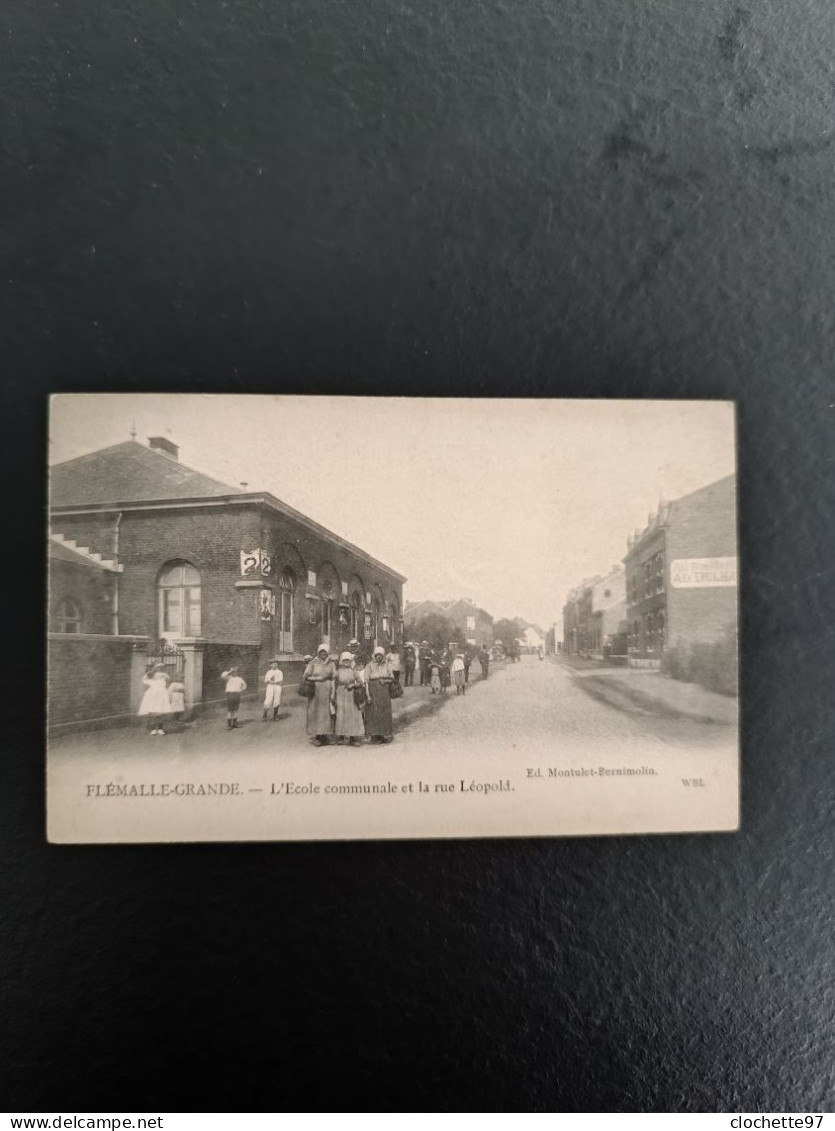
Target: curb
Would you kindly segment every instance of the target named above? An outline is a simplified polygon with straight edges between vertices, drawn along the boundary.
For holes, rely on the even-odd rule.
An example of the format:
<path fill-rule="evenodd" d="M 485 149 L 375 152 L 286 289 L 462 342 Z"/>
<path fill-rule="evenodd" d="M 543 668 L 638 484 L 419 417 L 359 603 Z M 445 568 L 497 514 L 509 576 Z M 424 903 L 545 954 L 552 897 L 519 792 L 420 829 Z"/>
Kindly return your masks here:
<path fill-rule="evenodd" d="M 642 691 L 608 680 L 605 676 L 593 674 L 580 675 L 572 674 L 573 682 L 595 698 L 617 709 L 645 715 L 649 714 L 674 719 L 681 719 L 719 726 L 733 726 L 734 722 L 708 714 L 686 710 L 672 706 L 664 700 L 657 698 Z"/>
<path fill-rule="evenodd" d="M 414 702 L 405 706 L 393 715 L 394 730 L 402 729 L 418 719 L 434 713 L 447 701 L 445 696 L 432 697 Z"/>

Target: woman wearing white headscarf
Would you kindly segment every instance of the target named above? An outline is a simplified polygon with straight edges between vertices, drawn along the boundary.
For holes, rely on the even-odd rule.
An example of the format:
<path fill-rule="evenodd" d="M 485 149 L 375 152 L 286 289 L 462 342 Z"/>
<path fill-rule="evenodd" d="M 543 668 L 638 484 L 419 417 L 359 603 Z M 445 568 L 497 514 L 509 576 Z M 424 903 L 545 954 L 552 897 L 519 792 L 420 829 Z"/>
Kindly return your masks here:
<path fill-rule="evenodd" d="M 452 680 L 455 687 L 456 695 L 465 694 L 466 690 L 466 673 L 464 656 L 462 653 L 458 653 L 452 663 L 450 668 Z"/>
<path fill-rule="evenodd" d="M 316 657 L 309 662 L 304 672 L 304 679 L 310 681 L 314 687 L 314 696 L 308 700 L 307 711 L 307 734 L 315 737 L 316 745 L 327 745 L 333 732 L 332 699 L 332 685 L 335 674 L 335 667 L 329 656 L 329 648 L 323 642 L 318 648 Z"/>
<path fill-rule="evenodd" d="M 365 731 L 373 743 L 391 742 L 393 738 L 392 707 L 389 686 L 394 678 L 386 660 L 384 649 L 378 646 L 374 649 L 371 662 L 366 666 L 364 674 L 369 701 L 365 717 Z"/>
<path fill-rule="evenodd" d="M 355 692 L 361 692 L 364 697 L 364 670 L 354 667 L 354 658 L 351 652 L 345 651 L 340 656 L 340 660 L 332 686 L 332 698 L 335 708 L 335 733 L 339 742 L 343 743 L 347 739 L 349 745 L 359 745 L 365 734 L 365 726 L 361 708 L 356 704 Z"/>

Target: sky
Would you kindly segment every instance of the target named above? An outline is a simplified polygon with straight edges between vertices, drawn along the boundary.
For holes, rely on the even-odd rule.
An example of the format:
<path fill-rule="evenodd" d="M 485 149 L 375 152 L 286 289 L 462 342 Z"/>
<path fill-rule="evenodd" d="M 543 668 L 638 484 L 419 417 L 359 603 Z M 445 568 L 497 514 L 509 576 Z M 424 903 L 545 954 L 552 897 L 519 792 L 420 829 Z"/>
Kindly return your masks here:
<path fill-rule="evenodd" d="M 138 443 L 161 434 L 180 446 L 180 462 L 232 485 L 269 492 L 406 576 L 404 600 L 471 598 L 496 618 L 521 616 L 547 630 L 557 621 L 561 640 L 561 612 L 566 593 L 585 578 L 604 573 L 624 557 L 628 537 L 663 502 L 679 497 L 735 471 L 734 410 L 729 402 L 305 397 L 177 394 L 61 394 L 51 400 L 49 463 L 54 464 L 128 439 L 135 426 Z"/>

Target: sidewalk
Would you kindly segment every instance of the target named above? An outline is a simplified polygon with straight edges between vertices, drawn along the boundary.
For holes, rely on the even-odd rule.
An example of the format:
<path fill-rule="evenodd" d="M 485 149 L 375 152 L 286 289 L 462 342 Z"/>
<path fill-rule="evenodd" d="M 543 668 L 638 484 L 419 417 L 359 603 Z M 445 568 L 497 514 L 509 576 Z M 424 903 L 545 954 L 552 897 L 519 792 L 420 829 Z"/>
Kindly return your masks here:
<path fill-rule="evenodd" d="M 411 722 L 414 718 L 434 711 L 450 698 L 455 698 L 454 688 L 450 687 L 445 694 L 432 695 L 428 686 L 421 687 L 416 682 L 413 686 L 405 687 L 403 696 L 392 701 L 392 711 L 395 730 Z M 292 726 L 298 722 L 303 729 L 305 724 L 307 700 L 298 694 L 298 682 L 284 684 L 279 718 L 286 721 Z M 240 720 L 261 718 L 263 697 L 261 693 L 246 692 L 242 698 L 239 716 Z M 226 715 L 225 702 L 215 701 L 206 705 L 195 722 L 198 726 L 203 721 L 225 720 Z M 481 676 L 471 669 L 468 687 L 481 681 Z"/>
<path fill-rule="evenodd" d="M 261 691 L 244 693 L 239 712 L 239 740 L 246 744 L 278 741 L 302 748 L 309 743 L 306 728 L 307 700 L 297 693 L 298 683 L 288 682 L 284 687 L 277 721 L 273 723 L 272 718 L 262 725 L 263 695 Z M 134 718 L 130 726 L 85 729 L 80 727 L 50 736 L 49 743 L 53 750 L 68 750 L 85 747 L 106 749 L 110 745 L 142 747 L 147 742 L 146 728 L 138 718 Z M 179 736 L 190 743 L 197 741 L 211 745 L 226 742 L 226 702 L 215 700 L 204 705 L 200 713 L 192 720 L 179 723 L 171 721 L 165 729 L 169 736 Z M 440 710 L 445 703 L 456 697 L 451 687 L 445 695 L 431 695 L 429 687 L 415 686 L 404 688 L 404 696 L 391 702 L 395 735 L 416 720 Z M 481 682 L 481 676 L 471 669 L 470 686 Z"/>
<path fill-rule="evenodd" d="M 577 685 L 595 697 L 618 709 L 641 713 L 649 713 L 671 718 L 684 718 L 700 722 L 731 726 L 738 725 L 738 700 L 709 691 L 697 685 L 667 678 L 656 671 L 644 669 L 588 668 L 566 664 L 568 671 Z"/>

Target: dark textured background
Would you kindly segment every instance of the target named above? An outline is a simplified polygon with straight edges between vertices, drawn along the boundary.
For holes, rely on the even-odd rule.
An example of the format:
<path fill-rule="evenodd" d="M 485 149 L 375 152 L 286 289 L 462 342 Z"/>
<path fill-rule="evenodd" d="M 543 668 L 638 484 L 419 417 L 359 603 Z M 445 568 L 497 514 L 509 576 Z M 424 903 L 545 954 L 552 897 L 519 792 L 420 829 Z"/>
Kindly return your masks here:
<path fill-rule="evenodd" d="M 232 1109 L 543 1110 L 834 1109 L 833 1028 L 832 540 L 835 21 L 825 0 L 675 3 L 671 0 L 413 0 L 8 2 L 0 20 L 2 374 L 10 405 L 3 422 L 12 588 L 7 581 L 3 911 L 3 1104 L 18 1110 Z M 740 835 L 499 842 L 88 848 L 44 846 L 40 670 L 27 663 L 40 609 L 45 395 L 49 390 L 106 389 L 733 397 L 740 401 L 744 592 L 744 824 Z"/>

